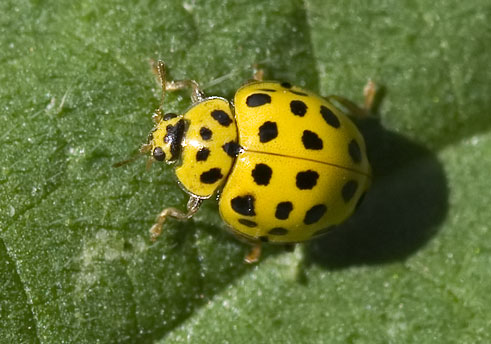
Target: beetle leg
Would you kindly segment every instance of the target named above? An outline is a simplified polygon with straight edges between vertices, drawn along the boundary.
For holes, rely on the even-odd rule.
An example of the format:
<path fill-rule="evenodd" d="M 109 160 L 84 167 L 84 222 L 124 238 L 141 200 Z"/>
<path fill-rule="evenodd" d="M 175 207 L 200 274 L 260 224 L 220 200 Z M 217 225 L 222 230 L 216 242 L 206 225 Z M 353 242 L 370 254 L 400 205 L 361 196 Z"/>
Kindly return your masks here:
<path fill-rule="evenodd" d="M 171 217 L 180 220 L 186 220 L 190 218 L 198 211 L 200 206 L 203 200 L 195 196 L 190 196 L 187 205 L 187 212 L 184 212 L 175 208 L 166 208 L 157 216 L 156 223 L 151 227 L 150 232 L 151 240 L 154 241 L 161 235 L 162 231 L 162 227 L 167 218 Z"/>
<path fill-rule="evenodd" d="M 363 90 L 364 100 L 364 109 L 368 114 L 372 110 L 376 93 L 376 86 L 374 82 L 370 79 L 369 79 Z"/>
<path fill-rule="evenodd" d="M 244 257 L 245 262 L 250 264 L 258 262 L 259 259 L 261 255 L 261 251 L 262 245 L 261 247 L 261 242 L 254 242 L 253 246 L 250 251 L 245 258 Z"/>
<path fill-rule="evenodd" d="M 152 119 L 155 125 L 156 125 L 161 121 L 163 117 L 162 112 L 162 111 L 160 108 L 155 110 L 153 116 L 152 114 Z"/>
<path fill-rule="evenodd" d="M 205 98 L 204 92 L 200 88 L 198 83 L 194 80 L 181 80 L 167 81 L 166 76 L 166 70 L 165 65 L 163 61 L 160 60 L 155 63 L 154 61 L 151 62 L 153 71 L 157 76 L 159 80 L 160 84 L 162 88 L 162 95 L 160 107 L 162 106 L 166 91 L 174 91 L 189 88 L 191 89 L 191 99 L 193 103 L 199 102 Z"/>
<path fill-rule="evenodd" d="M 364 87 L 363 91 L 364 99 L 364 103 L 363 108 L 359 106 L 352 101 L 344 97 L 336 95 L 332 95 L 325 97 L 330 101 L 334 100 L 337 103 L 345 107 L 349 114 L 355 117 L 360 118 L 364 118 L 369 117 L 372 113 L 376 111 L 376 106 L 377 88 L 375 83 L 370 79 Z"/>
<path fill-rule="evenodd" d="M 258 81 L 263 81 L 264 74 L 264 70 L 257 65 L 259 64 L 254 64 L 253 67 L 253 80 Z"/>
<path fill-rule="evenodd" d="M 198 83 L 194 80 L 177 80 L 173 81 L 166 81 L 165 84 L 165 90 L 168 91 L 173 91 L 187 88 L 191 88 L 192 92 L 191 93 L 191 99 L 193 103 L 196 103 L 202 101 L 205 97 L 204 93 L 203 92 L 200 88 Z"/>

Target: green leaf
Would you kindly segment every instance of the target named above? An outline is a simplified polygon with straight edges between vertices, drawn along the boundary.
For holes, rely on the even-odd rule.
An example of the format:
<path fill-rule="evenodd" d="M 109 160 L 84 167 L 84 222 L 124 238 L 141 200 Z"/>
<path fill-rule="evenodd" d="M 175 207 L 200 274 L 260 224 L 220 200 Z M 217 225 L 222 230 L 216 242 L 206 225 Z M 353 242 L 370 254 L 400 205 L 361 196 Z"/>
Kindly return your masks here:
<path fill-rule="evenodd" d="M 287 1 L 142 1 L 136 4 L 122 1 L 20 1 L 1 2 L 0 30 L 0 143 L 0 338 L 6 343 L 150 343 L 154 342 L 233 343 L 267 342 L 296 343 L 383 343 L 490 342 L 490 224 L 491 117 L 490 22 L 491 6 L 484 1 Z M 236 88 L 251 76 L 252 65 L 259 63 L 269 79 L 287 80 L 326 95 L 335 93 L 362 103 L 362 88 L 369 78 L 375 80 L 382 96 L 376 119 L 361 122 L 376 177 L 373 187 L 356 215 L 335 231 L 290 253 L 268 246 L 259 265 L 249 266 L 241 261 L 249 249 L 227 233 L 212 199 L 188 222 L 167 221 L 163 236 L 153 245 L 147 235 L 157 213 L 165 206 L 185 207 L 186 196 L 175 183 L 171 170 L 155 166 L 146 172 L 144 159 L 114 170 L 111 165 L 136 153 L 152 126 L 151 113 L 159 105 L 159 89 L 148 63 L 151 59 L 165 59 L 171 79 L 193 78 L 203 85 L 206 93 L 231 98 Z M 186 92 L 167 96 L 166 111 L 181 111 L 189 104 Z"/>

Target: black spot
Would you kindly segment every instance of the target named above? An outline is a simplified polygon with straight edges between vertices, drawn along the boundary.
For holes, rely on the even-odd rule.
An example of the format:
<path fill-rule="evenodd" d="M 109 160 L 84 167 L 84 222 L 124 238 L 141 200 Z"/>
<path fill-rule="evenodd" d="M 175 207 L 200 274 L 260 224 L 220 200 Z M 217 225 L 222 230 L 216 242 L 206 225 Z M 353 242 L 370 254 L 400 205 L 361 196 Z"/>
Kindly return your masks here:
<path fill-rule="evenodd" d="M 232 120 L 226 112 L 222 110 L 214 110 L 213 112 L 212 110 L 211 116 L 221 125 L 227 127 L 233 122 Z"/>
<path fill-rule="evenodd" d="M 233 158 L 238 156 L 237 155 L 240 153 L 241 147 L 236 142 L 232 141 L 231 142 L 225 143 L 222 147 L 226 154 Z"/>
<path fill-rule="evenodd" d="M 165 153 L 162 149 L 161 147 L 155 147 L 153 151 L 153 156 L 155 160 L 160 161 L 164 161 L 165 159 Z"/>
<path fill-rule="evenodd" d="M 252 176 L 254 180 L 254 182 L 258 185 L 268 185 L 272 176 L 272 170 L 268 165 L 260 163 L 261 164 L 256 164 L 255 168 L 252 171 Z"/>
<path fill-rule="evenodd" d="M 196 160 L 199 161 L 206 161 L 210 153 L 210 151 L 208 148 L 204 147 L 203 146 L 196 154 Z"/>
<path fill-rule="evenodd" d="M 288 219 L 290 213 L 293 209 L 293 205 L 291 202 L 287 201 L 288 202 L 281 202 L 277 204 L 275 215 L 276 218 L 282 220 Z"/>
<path fill-rule="evenodd" d="M 257 223 L 253 221 L 246 219 L 239 219 L 238 222 L 248 227 L 254 228 L 252 227 L 257 227 Z"/>
<path fill-rule="evenodd" d="M 281 85 L 282 87 L 287 88 L 291 88 L 292 86 L 290 83 L 286 82 L 282 82 Z"/>
<path fill-rule="evenodd" d="M 256 107 L 261 106 L 268 103 L 271 103 L 271 96 L 267 94 L 261 93 L 255 93 L 247 97 L 246 102 L 247 106 L 252 107 Z"/>
<path fill-rule="evenodd" d="M 263 242 L 268 242 L 269 240 L 270 239 L 266 236 L 261 236 L 260 235 L 259 240 Z"/>
<path fill-rule="evenodd" d="M 315 150 L 321 150 L 323 147 L 323 142 L 316 133 L 313 132 L 308 130 L 304 130 L 302 138 L 302 142 L 304 146 L 306 149 Z"/>
<path fill-rule="evenodd" d="M 164 142 L 167 143 L 169 141 L 170 137 L 168 134 L 169 131 L 173 132 L 172 131 L 174 130 L 174 126 L 170 124 L 169 123 L 166 127 L 166 135 L 164 137 Z"/>
<path fill-rule="evenodd" d="M 280 235 L 278 236 L 286 235 L 288 232 L 288 230 L 284 228 L 280 227 L 276 227 L 268 231 L 268 234 L 275 235 Z"/>
<path fill-rule="evenodd" d="M 165 115 L 164 113 L 163 120 L 166 121 L 167 121 L 176 117 L 177 117 L 177 114 L 173 113 L 166 113 Z"/>
<path fill-rule="evenodd" d="M 263 88 L 265 89 L 259 89 L 259 90 L 267 92 L 275 92 L 277 91 L 273 89 L 269 89 Z"/>
<path fill-rule="evenodd" d="M 302 101 L 298 100 L 294 100 L 290 102 L 290 106 L 291 112 L 295 115 L 302 117 L 306 114 L 307 110 L 307 105 Z"/>
<path fill-rule="evenodd" d="M 310 170 L 306 170 L 308 171 L 303 171 L 298 173 L 296 176 L 296 186 L 301 190 L 309 190 L 313 188 L 317 183 L 317 179 L 319 178 L 319 174 L 317 172 Z"/>
<path fill-rule="evenodd" d="M 181 150 L 181 143 L 184 133 L 185 128 L 185 124 L 183 118 L 174 125 L 167 125 L 166 130 L 166 134 L 164 137 L 164 142 L 170 144 L 171 160 L 175 160 L 179 157 Z"/>
<path fill-rule="evenodd" d="M 209 129 L 205 127 L 202 127 L 200 130 L 200 135 L 204 141 L 205 140 L 210 140 L 212 136 L 212 131 Z"/>
<path fill-rule="evenodd" d="M 363 202 L 364 199 L 366 195 L 366 192 L 363 192 L 363 193 L 358 200 L 356 206 L 355 205 L 355 210 L 356 210 L 360 207 Z"/>
<path fill-rule="evenodd" d="M 350 180 L 343 186 L 342 191 L 342 196 L 344 200 L 346 203 L 350 201 L 352 199 L 356 192 L 358 187 L 358 182 L 355 180 Z"/>
<path fill-rule="evenodd" d="M 319 221 L 326 212 L 327 211 L 327 207 L 323 204 L 319 204 L 314 206 L 307 211 L 304 219 L 304 223 L 307 225 L 313 224 Z"/>
<path fill-rule="evenodd" d="M 200 176 L 200 180 L 202 183 L 209 184 L 214 184 L 224 176 L 221 173 L 221 169 L 219 168 L 214 168 L 202 173 Z"/>
<path fill-rule="evenodd" d="M 259 132 L 260 142 L 264 143 L 268 142 L 272 140 L 278 136 L 278 131 L 276 122 L 273 122 L 267 121 L 260 127 L 259 128 Z"/>
<path fill-rule="evenodd" d="M 247 195 L 243 196 L 238 196 L 232 199 L 231 202 L 232 209 L 236 212 L 242 215 L 249 216 L 255 216 L 254 204 L 255 198 L 251 195 Z"/>
<path fill-rule="evenodd" d="M 361 161 L 361 152 L 360 147 L 356 140 L 354 139 L 349 143 L 348 150 L 350 155 L 352 159 L 355 163 L 360 163 Z"/>
<path fill-rule="evenodd" d="M 302 96 L 307 96 L 309 95 L 303 92 L 292 90 L 290 90 L 291 93 Z"/>
<path fill-rule="evenodd" d="M 322 116 L 327 123 L 328 124 L 333 127 L 335 128 L 339 128 L 340 126 L 340 122 L 336 115 L 329 109 L 326 107 L 322 105 L 321 108 L 320 113 L 321 111 Z"/>

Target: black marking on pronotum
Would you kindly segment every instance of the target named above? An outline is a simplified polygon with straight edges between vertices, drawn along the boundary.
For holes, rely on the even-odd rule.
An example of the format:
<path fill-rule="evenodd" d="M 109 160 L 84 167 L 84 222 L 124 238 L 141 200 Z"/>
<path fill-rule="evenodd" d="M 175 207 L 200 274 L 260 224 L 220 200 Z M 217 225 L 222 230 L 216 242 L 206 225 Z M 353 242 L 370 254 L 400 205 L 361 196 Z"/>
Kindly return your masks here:
<path fill-rule="evenodd" d="M 256 107 L 261 106 L 265 104 L 271 103 L 271 96 L 267 94 L 263 93 L 255 93 L 247 97 L 246 102 L 247 106 L 250 107 Z"/>
<path fill-rule="evenodd" d="M 259 127 L 259 134 L 260 142 L 265 143 L 270 141 L 274 139 L 278 136 L 278 131 L 276 122 L 266 121 L 268 122 L 263 123 L 263 125 Z"/>
<path fill-rule="evenodd" d="M 231 202 L 231 206 L 234 211 L 242 215 L 249 216 L 255 216 L 254 204 L 255 198 L 251 195 L 247 195 L 243 196 L 238 196 L 232 199 Z"/>
<path fill-rule="evenodd" d="M 282 82 L 281 85 L 282 87 L 287 88 L 288 88 L 288 89 L 292 87 L 292 85 L 288 82 Z"/>
<path fill-rule="evenodd" d="M 176 117 L 177 117 L 177 114 L 173 113 L 168 113 L 164 114 L 164 115 L 162 119 L 165 121 L 167 121 Z"/>
<path fill-rule="evenodd" d="M 202 173 L 200 176 L 200 180 L 202 183 L 209 184 L 214 184 L 224 176 L 221 173 L 221 169 L 219 168 L 214 168 Z"/>
<path fill-rule="evenodd" d="M 206 141 L 211 139 L 212 135 L 212 131 L 209 128 L 203 127 L 200 130 L 200 135 L 202 139 Z"/>
<path fill-rule="evenodd" d="M 226 112 L 222 110 L 214 110 L 213 112 L 212 110 L 211 116 L 221 125 L 227 127 L 233 122 L 232 120 Z"/>
<path fill-rule="evenodd" d="M 237 142 L 231 141 L 229 142 L 224 144 L 222 147 L 226 154 L 233 158 L 237 157 L 241 150 L 241 146 L 236 143 Z"/>
<path fill-rule="evenodd" d="M 185 123 L 183 119 L 181 119 L 174 125 L 167 125 L 166 130 L 166 134 L 164 137 L 164 142 L 170 145 L 171 159 L 169 160 L 175 160 L 179 157 L 181 150 L 181 144 L 185 128 Z"/>
<path fill-rule="evenodd" d="M 197 151 L 196 156 L 196 160 L 199 161 L 206 161 L 210 153 L 210 151 L 208 148 L 204 147 Z"/>

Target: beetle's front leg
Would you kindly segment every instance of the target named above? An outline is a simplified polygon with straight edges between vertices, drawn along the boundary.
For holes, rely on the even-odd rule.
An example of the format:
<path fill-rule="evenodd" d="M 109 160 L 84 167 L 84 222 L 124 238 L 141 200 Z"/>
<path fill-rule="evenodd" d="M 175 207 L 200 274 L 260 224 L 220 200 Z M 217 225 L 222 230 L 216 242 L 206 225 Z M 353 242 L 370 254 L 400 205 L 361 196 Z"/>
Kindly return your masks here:
<path fill-rule="evenodd" d="M 160 60 L 156 62 L 152 60 L 152 66 L 153 72 L 157 75 L 160 84 L 162 88 L 162 98 L 160 107 L 162 106 L 166 91 L 174 91 L 189 88 L 191 89 L 191 99 L 193 103 L 197 103 L 205 98 L 204 92 L 201 89 L 198 83 L 194 80 L 174 80 L 168 81 L 166 77 L 166 69 L 165 65 L 163 61 Z"/>

